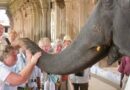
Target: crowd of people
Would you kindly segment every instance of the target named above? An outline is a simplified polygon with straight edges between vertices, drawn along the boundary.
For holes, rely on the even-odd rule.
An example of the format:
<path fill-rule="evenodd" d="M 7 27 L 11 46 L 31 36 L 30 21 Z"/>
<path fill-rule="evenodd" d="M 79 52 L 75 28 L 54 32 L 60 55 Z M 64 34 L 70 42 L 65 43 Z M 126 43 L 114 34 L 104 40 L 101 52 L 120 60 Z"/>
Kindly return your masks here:
<path fill-rule="evenodd" d="M 4 35 L 4 28 L 0 23 L 0 74 L 2 75 L 0 78 L 0 90 L 72 90 L 72 85 L 74 86 L 74 90 L 78 90 L 79 87 L 80 89 L 81 90 L 88 90 L 88 82 L 90 74 L 89 69 L 86 70 L 89 75 L 84 74 L 87 73 L 84 71 L 82 71 L 82 75 L 77 74 L 67 75 L 57 75 L 50 73 L 44 72 L 46 71 L 41 71 L 35 64 L 37 63 L 38 59 L 41 55 L 41 52 L 39 52 L 34 55 L 32 55 L 30 51 L 23 48 L 16 49 L 16 48 L 12 46 L 12 44 L 20 35 L 14 30 L 9 31 L 8 33 L 8 37 Z M 37 44 L 38 44 L 39 47 L 47 53 L 54 54 L 60 53 L 61 52 L 67 47 L 71 44 L 72 40 L 70 36 L 66 35 L 65 35 L 62 41 L 59 37 L 56 41 L 54 41 L 52 46 L 51 40 L 47 37 L 42 37 Z M 86 75 L 86 78 L 87 80 L 82 81 Z M 75 82 L 74 78 L 77 79 Z M 86 89 L 81 89 L 84 88 Z"/>
<path fill-rule="evenodd" d="M 4 36 L 4 29 L 3 25 L 0 24 L 0 76 L 1 74 L 0 79 L 0 90 L 18 90 L 18 87 L 17 86 L 22 84 L 26 82 L 29 78 L 32 73 L 33 70 L 37 62 L 39 57 L 41 56 L 41 52 L 37 52 L 36 54 L 32 55 L 30 51 L 25 49 L 24 50 L 26 56 L 26 60 L 27 62 L 23 69 L 22 68 L 19 72 L 15 72 L 15 66 L 17 62 L 17 54 L 19 53 L 17 49 L 15 47 L 11 46 L 11 42 L 12 43 L 14 38 L 8 38 Z M 11 34 L 11 32 L 9 36 L 13 36 Z"/>
<path fill-rule="evenodd" d="M 1 74 L 0 81 L 0 90 L 88 90 L 89 84 L 89 80 L 91 76 L 90 72 L 90 68 L 88 68 L 82 71 L 68 75 L 57 75 L 50 73 L 44 72 L 46 71 L 41 71 L 36 65 L 37 62 L 39 57 L 41 56 L 41 52 L 37 52 L 36 54 L 32 55 L 30 51 L 24 48 L 21 48 L 17 49 L 11 45 L 13 44 L 11 43 L 15 42 L 15 39 L 19 38 L 19 37 L 18 33 L 14 30 L 12 30 L 8 33 L 8 37 L 5 37 L 4 34 L 4 28 L 0 23 L 0 76 Z M 57 54 L 61 52 L 72 43 L 72 40 L 70 36 L 69 35 L 65 35 L 63 39 L 63 40 L 59 38 L 54 41 L 52 46 L 51 40 L 47 37 L 43 37 L 39 40 L 37 44 L 41 49 L 47 53 L 52 54 Z M 128 78 L 130 74 L 130 57 L 128 56 L 123 56 L 120 60 L 121 63 L 120 63 L 118 71 L 121 73 L 121 77 L 120 84 L 121 90 L 130 90 L 127 88 L 130 88 L 128 84 L 130 81 Z"/>

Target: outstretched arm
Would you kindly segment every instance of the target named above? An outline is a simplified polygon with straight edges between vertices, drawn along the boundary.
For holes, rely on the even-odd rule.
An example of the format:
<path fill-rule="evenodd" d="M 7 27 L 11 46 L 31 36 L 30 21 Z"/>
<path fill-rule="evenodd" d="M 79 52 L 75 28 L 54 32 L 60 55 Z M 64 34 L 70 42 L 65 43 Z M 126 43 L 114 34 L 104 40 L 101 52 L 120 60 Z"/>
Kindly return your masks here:
<path fill-rule="evenodd" d="M 38 52 L 32 56 L 31 52 L 27 50 L 26 52 L 27 58 L 27 59 L 31 59 L 29 61 L 23 70 L 18 74 L 11 72 L 8 76 L 6 80 L 10 85 L 15 85 L 13 86 L 18 85 L 24 83 L 29 77 L 30 76 L 33 69 L 37 62 L 39 57 L 41 56 L 41 52 Z"/>

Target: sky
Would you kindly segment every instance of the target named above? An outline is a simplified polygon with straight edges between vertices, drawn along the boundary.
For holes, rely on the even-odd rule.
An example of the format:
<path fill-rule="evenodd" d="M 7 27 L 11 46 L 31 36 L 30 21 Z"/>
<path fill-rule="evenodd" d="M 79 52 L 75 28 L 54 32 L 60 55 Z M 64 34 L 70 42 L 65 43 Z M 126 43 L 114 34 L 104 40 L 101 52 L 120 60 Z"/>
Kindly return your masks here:
<path fill-rule="evenodd" d="M 0 9 L 0 23 L 5 26 L 9 26 L 9 19 L 6 13 L 6 10 L 2 9 Z"/>

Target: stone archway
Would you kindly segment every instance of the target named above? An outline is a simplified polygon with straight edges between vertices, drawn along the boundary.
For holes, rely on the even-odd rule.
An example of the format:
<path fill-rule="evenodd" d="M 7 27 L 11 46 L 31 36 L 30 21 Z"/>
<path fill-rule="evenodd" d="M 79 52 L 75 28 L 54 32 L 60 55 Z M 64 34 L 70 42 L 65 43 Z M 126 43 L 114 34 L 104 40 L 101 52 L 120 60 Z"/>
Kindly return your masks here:
<path fill-rule="evenodd" d="M 13 2 L 9 4 L 9 6 L 8 10 L 10 14 L 11 20 L 12 29 L 14 29 L 20 32 L 22 32 L 22 35 L 20 36 L 28 37 L 33 40 L 36 41 L 40 40 L 38 39 L 40 38 L 47 35 L 46 33 L 48 32 L 47 27 L 47 10 L 48 8 L 46 7 L 47 3 L 45 0 L 32 0 L 34 1 L 28 0 L 21 0 L 23 1 L 18 0 L 14 0 Z"/>
<path fill-rule="evenodd" d="M 91 12 L 96 2 L 96 0 L 51 0 L 52 5 L 52 9 L 51 9 L 54 16 L 53 15 L 52 19 L 55 25 L 53 25 L 53 32 L 54 30 L 56 35 L 52 35 L 55 36 L 54 39 L 61 35 L 61 34 L 65 34 L 63 35 L 67 34 L 69 35 L 73 38 L 75 38 L 80 31 L 81 27 L 82 28 L 84 24 L 87 20 L 87 18 Z"/>
<path fill-rule="evenodd" d="M 11 4 L 10 2 L 9 5 L 8 11 L 10 12 L 10 16 L 12 16 L 12 24 L 10 25 L 14 25 L 11 27 L 14 28 L 16 30 L 21 31 L 23 32 L 21 36 L 26 36 L 33 40 L 37 41 L 42 37 L 47 36 L 53 39 L 55 39 L 61 34 L 67 34 L 71 36 L 73 38 L 78 34 L 81 28 L 84 24 L 92 9 L 95 4 L 96 0 L 32 0 L 13 0 Z M 54 37 L 51 37 L 51 30 L 54 29 L 54 33 L 55 33 Z M 52 19 L 51 15 L 51 11 L 53 11 L 54 16 Z M 54 28 L 51 27 L 51 22 L 54 22 Z M 18 24 L 20 25 L 17 25 Z"/>

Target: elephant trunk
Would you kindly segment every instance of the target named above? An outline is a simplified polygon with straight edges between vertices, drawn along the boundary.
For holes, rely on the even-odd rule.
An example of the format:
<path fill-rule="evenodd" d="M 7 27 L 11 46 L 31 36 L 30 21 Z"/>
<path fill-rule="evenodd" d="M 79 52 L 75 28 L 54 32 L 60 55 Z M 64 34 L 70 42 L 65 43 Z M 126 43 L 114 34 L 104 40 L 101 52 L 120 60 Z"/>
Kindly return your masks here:
<path fill-rule="evenodd" d="M 44 70 L 49 73 L 62 74 L 68 74 L 77 72 L 91 66 L 103 58 L 108 54 L 110 46 L 111 38 L 110 38 L 111 33 L 110 28 L 111 24 L 112 24 L 109 18 L 110 17 L 105 16 L 107 20 L 103 19 L 102 18 L 102 22 L 100 22 L 101 20 L 100 15 L 100 11 L 97 9 L 100 9 L 100 5 L 99 3 L 96 7 L 96 8 L 89 19 L 88 22 L 81 31 L 77 38 L 74 40 L 72 44 L 63 51 L 61 53 L 52 55 L 53 54 L 48 54 L 43 51 L 42 55 L 39 60 L 37 64 L 42 70 Z M 21 39 L 21 40 L 24 44 L 24 46 L 34 53 L 41 50 L 35 43 L 28 39 Z M 106 23 L 107 21 L 107 25 Z"/>

